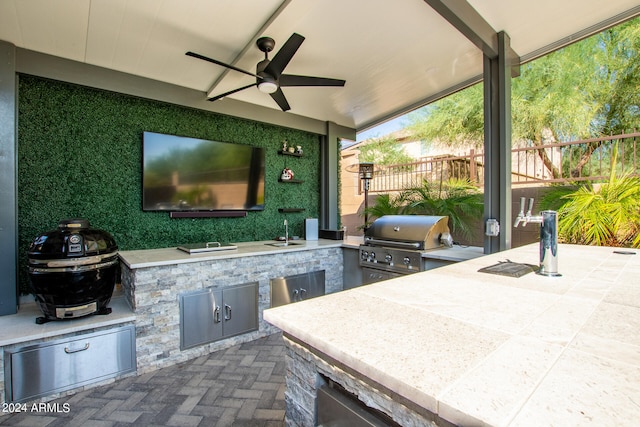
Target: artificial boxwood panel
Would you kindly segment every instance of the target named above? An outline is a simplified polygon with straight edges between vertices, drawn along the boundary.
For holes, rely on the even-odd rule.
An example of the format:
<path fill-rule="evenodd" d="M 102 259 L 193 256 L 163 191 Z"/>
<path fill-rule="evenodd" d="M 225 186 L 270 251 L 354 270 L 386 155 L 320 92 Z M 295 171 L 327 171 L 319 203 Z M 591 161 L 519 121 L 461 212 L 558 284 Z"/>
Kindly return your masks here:
<path fill-rule="evenodd" d="M 158 248 L 208 241 L 235 242 L 270 239 L 284 234 L 283 220 L 288 218 L 291 235 L 303 235 L 304 218 L 319 216 L 320 151 L 318 135 L 310 133 L 90 88 L 21 75 L 19 81 L 18 168 L 18 205 L 20 276 L 20 291 L 27 293 L 27 251 L 30 243 L 36 235 L 56 228 L 60 219 L 80 217 L 88 219 L 93 226 L 113 233 L 120 250 Z M 142 135 L 145 130 L 154 132 L 264 147 L 266 152 L 265 211 L 249 212 L 245 218 L 193 218 L 171 219 L 167 212 L 142 212 Z M 278 156 L 283 140 L 303 147 L 304 157 Z M 305 181 L 300 184 L 279 183 L 278 179 L 285 164 L 295 172 L 295 178 Z M 304 208 L 304 212 L 280 213 L 277 208 Z"/>

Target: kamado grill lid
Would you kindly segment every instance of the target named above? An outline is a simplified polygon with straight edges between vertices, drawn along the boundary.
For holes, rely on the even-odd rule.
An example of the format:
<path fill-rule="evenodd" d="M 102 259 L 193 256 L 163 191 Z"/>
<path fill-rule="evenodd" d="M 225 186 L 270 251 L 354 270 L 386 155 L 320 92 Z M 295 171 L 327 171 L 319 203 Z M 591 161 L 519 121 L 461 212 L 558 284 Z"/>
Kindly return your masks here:
<path fill-rule="evenodd" d="M 91 228 L 88 219 L 62 219 L 58 225 L 58 229 L 40 234 L 34 239 L 29 248 L 28 255 L 30 259 L 62 259 L 72 257 L 82 257 L 114 253 L 114 256 L 118 249 L 115 240 L 111 234 L 103 230 Z"/>

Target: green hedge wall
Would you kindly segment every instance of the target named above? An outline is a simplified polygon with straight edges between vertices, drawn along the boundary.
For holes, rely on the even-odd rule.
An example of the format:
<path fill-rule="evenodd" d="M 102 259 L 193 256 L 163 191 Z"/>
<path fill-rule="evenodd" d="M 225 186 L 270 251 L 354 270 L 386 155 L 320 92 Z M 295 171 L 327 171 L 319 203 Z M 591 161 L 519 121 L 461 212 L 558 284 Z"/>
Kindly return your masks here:
<path fill-rule="evenodd" d="M 36 235 L 56 228 L 59 219 L 80 217 L 88 219 L 93 226 L 113 233 L 120 250 L 169 247 L 181 244 L 208 241 L 236 242 L 271 239 L 283 234 L 283 220 L 288 218 L 292 235 L 303 235 L 304 217 L 318 217 L 319 209 L 320 155 L 319 136 L 315 134 L 134 97 L 25 75 L 19 75 L 18 179 L 19 268 L 21 293 L 28 293 L 27 270 L 27 251 L 30 243 Z M 142 211 L 142 131 L 147 131 L 257 146 L 266 148 L 265 211 L 249 212 L 245 218 L 221 218 L 171 219 L 168 213 Z M 276 153 L 285 139 L 291 143 L 303 147 L 304 157 L 281 156 Z M 285 164 L 293 170 L 302 184 L 279 183 L 278 179 Z M 304 208 L 305 212 L 282 214 L 277 208 Z"/>

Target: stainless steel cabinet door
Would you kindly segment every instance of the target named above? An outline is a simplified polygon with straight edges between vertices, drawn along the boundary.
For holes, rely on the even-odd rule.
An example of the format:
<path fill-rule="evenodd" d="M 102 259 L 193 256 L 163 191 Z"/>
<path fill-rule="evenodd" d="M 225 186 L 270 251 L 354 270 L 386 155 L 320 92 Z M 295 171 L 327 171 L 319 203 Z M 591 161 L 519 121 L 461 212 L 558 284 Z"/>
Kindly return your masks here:
<path fill-rule="evenodd" d="M 319 271 L 311 272 L 307 273 L 308 275 L 308 280 L 307 284 L 308 288 L 305 294 L 305 288 L 301 289 L 301 300 L 321 296 L 325 294 L 325 273 L 324 269 Z"/>
<path fill-rule="evenodd" d="M 222 299 L 223 332 L 224 336 L 232 336 L 258 329 L 258 282 L 253 282 L 246 284 L 227 288 L 222 290 Z"/>
<path fill-rule="evenodd" d="M 180 321 L 181 337 L 180 346 L 182 350 L 205 344 L 231 336 L 251 331 L 258 329 L 258 281 L 221 289 L 208 288 L 201 290 L 190 292 L 180 295 Z"/>
<path fill-rule="evenodd" d="M 318 271 L 283 277 L 274 278 L 270 280 L 271 296 L 271 307 L 275 307 L 286 304 L 320 296 L 325 294 L 325 270 Z"/>
<path fill-rule="evenodd" d="M 180 312 L 181 320 L 180 324 L 181 334 L 181 339 L 180 346 L 181 350 L 208 343 L 221 338 L 223 334 L 222 311 L 222 296 L 220 292 L 215 292 L 211 289 L 205 289 L 188 293 L 180 296 Z"/>
<path fill-rule="evenodd" d="M 363 285 L 363 277 L 362 268 L 359 264 L 359 249 L 343 248 L 343 284 L 344 289 L 349 289 Z"/>

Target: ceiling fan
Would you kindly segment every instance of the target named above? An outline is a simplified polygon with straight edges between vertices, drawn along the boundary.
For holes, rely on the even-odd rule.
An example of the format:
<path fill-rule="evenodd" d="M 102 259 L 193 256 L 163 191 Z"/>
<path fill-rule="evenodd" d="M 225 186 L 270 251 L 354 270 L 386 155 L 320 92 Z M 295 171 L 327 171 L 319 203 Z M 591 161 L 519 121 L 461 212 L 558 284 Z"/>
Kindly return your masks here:
<path fill-rule="evenodd" d="M 208 99 L 210 101 L 214 101 L 256 85 L 261 92 L 268 93 L 283 111 L 291 110 L 281 87 L 306 86 L 343 87 L 346 81 L 337 79 L 318 77 L 283 74 L 284 70 L 302 43 L 306 38 L 294 32 L 270 61 L 268 55 L 275 46 L 275 40 L 269 37 L 261 37 L 256 42 L 257 46 L 265 55 L 265 59 L 257 63 L 255 74 L 226 63 L 189 51 L 186 55 L 203 60 L 255 77 L 257 82 L 227 92 Z"/>

